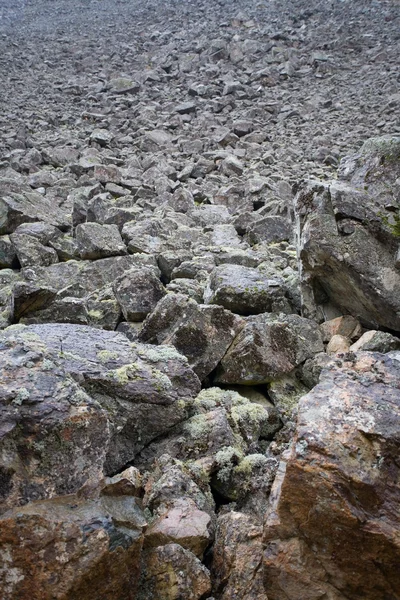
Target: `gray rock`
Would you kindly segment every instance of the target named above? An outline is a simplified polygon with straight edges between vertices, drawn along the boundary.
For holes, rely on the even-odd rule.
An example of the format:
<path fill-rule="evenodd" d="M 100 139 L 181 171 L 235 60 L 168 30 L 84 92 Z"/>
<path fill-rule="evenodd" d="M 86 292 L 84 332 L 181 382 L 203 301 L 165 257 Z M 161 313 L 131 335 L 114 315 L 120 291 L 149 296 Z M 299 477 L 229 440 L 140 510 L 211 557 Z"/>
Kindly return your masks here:
<path fill-rule="evenodd" d="M 127 321 L 142 321 L 155 307 L 158 301 L 166 294 L 166 290 L 152 269 L 148 268 L 133 268 L 125 273 L 115 281 L 113 287 L 115 295 L 124 316 Z"/>
<path fill-rule="evenodd" d="M 76 238 L 82 259 L 91 259 L 91 260 L 126 254 L 126 247 L 123 241 L 116 225 L 101 225 L 98 223 L 85 223 L 77 226 L 75 232 Z"/>
<path fill-rule="evenodd" d="M 289 372 L 316 353 L 323 351 L 322 336 L 316 323 L 296 315 L 289 315 L 264 314 L 256 316 L 248 317 L 245 326 L 236 338 L 226 354 L 222 359 L 215 378 L 216 383 L 251 384 L 267 383 Z"/>
<path fill-rule="evenodd" d="M 193 300 L 179 294 L 168 294 L 157 305 L 154 311 L 146 318 L 140 336 L 140 340 L 149 343 L 174 345 L 178 351 L 188 358 L 189 363 L 198 376 L 202 380 L 216 367 L 233 340 L 244 324 L 243 320 L 220 307 L 214 306 L 199 305 Z"/>
<path fill-rule="evenodd" d="M 249 225 L 247 229 L 247 237 L 250 244 L 253 245 L 263 242 L 270 243 L 274 242 L 289 241 L 293 238 L 293 234 L 291 225 L 287 218 L 279 216 L 266 216 Z"/>
<path fill-rule="evenodd" d="M 236 314 L 247 315 L 271 312 L 292 312 L 285 296 L 282 280 L 270 279 L 255 269 L 243 266 L 226 264 L 216 267 L 210 276 L 208 284 L 204 294 L 204 302 L 208 304 L 218 304 Z"/>

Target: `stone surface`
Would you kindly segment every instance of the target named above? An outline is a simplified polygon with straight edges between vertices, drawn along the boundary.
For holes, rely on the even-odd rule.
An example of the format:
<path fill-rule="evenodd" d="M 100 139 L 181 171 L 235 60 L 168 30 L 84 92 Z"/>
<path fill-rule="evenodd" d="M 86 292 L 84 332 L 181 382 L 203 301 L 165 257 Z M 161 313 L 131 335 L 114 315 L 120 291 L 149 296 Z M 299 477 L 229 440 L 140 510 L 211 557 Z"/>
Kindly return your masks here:
<path fill-rule="evenodd" d="M 159 302 L 153 312 L 147 317 L 139 336 L 140 340 L 147 343 L 172 344 L 182 354 L 187 357 L 190 365 L 198 376 L 202 380 L 214 369 L 243 325 L 243 321 L 238 317 L 218 306 L 199 305 L 194 301 L 180 294 L 169 294 Z"/>
<path fill-rule="evenodd" d="M 400 553 L 398 538 L 398 515 L 395 508 L 399 491 L 397 458 L 400 403 L 398 388 L 400 374 L 398 362 L 379 354 L 361 353 L 344 362 L 332 362 L 322 373 L 320 383 L 301 400 L 294 439 L 284 456 L 273 488 L 271 506 L 265 523 L 264 540 L 265 544 L 264 575 L 265 587 L 271 600 L 320 598 L 324 595 L 336 599 L 348 598 L 354 600 L 361 598 L 379 600 L 396 596 L 400 581 L 397 567 Z"/>
<path fill-rule="evenodd" d="M 297 366 L 315 354 L 323 350 L 322 336 L 315 322 L 295 315 L 279 315 L 271 313 L 246 318 L 246 324 L 222 359 L 216 375 L 215 381 L 219 383 L 240 384 L 258 384 L 267 383 L 281 376 L 290 372 Z"/>
<path fill-rule="evenodd" d="M 127 321 L 142 321 L 153 310 L 160 299 L 165 296 L 166 291 L 154 271 L 149 268 L 145 268 L 139 269 L 135 268 L 126 272 L 116 280 L 113 287 L 115 295 L 124 316 Z"/>
<path fill-rule="evenodd" d="M 108 502 L 105 507 L 101 501 L 89 500 L 72 495 L 62 498 L 32 503 L 24 507 L 8 511 L 0 517 L 0 552 L 2 559 L 0 582 L 1 597 L 5 600 L 48 600 L 55 598 L 70 600 L 80 599 L 85 600 L 96 597 L 106 600 L 135 600 L 140 570 L 140 559 L 142 543 L 142 524 L 133 511 L 121 527 L 118 521 L 119 517 L 118 503 Z"/>
<path fill-rule="evenodd" d="M 179 600 L 183 598 L 187 600 L 201 600 L 207 597 L 211 590 L 210 576 L 208 571 L 194 555 L 177 544 L 172 543 L 152 549 L 144 553 L 142 576 L 139 585 L 138 600 L 150 600 L 154 598 L 159 598 L 163 600 Z"/>
<path fill-rule="evenodd" d="M 85 223 L 77 226 L 75 233 L 80 253 L 82 259 L 96 259 L 119 255 L 126 253 L 126 248 L 116 225 L 101 225 L 97 223 Z"/>
<path fill-rule="evenodd" d="M 209 282 L 204 294 L 204 301 L 209 304 L 218 304 L 234 313 L 242 315 L 258 314 L 268 312 L 292 312 L 289 303 L 286 299 L 282 281 L 271 279 L 256 269 L 243 266 L 226 264 L 216 267 L 210 276 Z"/>

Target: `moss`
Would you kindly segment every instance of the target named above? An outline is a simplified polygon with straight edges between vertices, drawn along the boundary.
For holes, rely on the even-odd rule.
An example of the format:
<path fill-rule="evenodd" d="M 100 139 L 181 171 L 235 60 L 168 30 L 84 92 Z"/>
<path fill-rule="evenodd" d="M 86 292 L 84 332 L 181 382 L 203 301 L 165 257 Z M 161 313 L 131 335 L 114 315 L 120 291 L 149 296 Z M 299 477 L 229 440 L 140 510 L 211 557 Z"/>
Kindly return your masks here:
<path fill-rule="evenodd" d="M 208 418 L 203 414 L 199 414 L 194 416 L 185 423 L 183 427 L 185 432 L 189 434 L 193 438 L 198 440 L 204 437 L 208 434 L 210 428 Z"/>
<path fill-rule="evenodd" d="M 242 474 L 246 476 L 251 476 L 255 468 L 261 467 L 268 463 L 268 459 L 264 455 L 260 454 L 252 454 L 245 457 L 241 460 L 239 464 L 234 470 L 235 474 Z"/>

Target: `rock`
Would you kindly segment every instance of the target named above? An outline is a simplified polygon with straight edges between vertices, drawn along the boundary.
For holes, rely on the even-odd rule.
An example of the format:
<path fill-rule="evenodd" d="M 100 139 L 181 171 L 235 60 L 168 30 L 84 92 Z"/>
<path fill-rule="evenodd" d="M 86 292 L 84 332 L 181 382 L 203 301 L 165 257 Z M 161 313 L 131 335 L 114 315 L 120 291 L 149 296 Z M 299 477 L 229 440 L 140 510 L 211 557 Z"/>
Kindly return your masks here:
<path fill-rule="evenodd" d="M 175 543 L 192 552 L 201 559 L 205 550 L 212 540 L 211 523 L 211 517 L 206 512 L 199 510 L 191 499 L 183 498 L 177 500 L 152 522 L 146 531 L 145 540 L 145 547 L 153 547 L 162 546 L 169 543 Z"/>
<path fill-rule="evenodd" d="M 238 600 L 268 600 L 263 584 L 263 577 L 262 566 L 263 560 L 262 527 L 247 515 L 236 511 L 219 516 L 213 555 L 212 575 L 213 581 L 213 590 L 220 600 L 230 600 L 234 598 Z"/>
<path fill-rule="evenodd" d="M 116 280 L 113 287 L 116 299 L 121 307 L 123 315 L 127 321 L 142 321 L 155 307 L 160 299 L 165 296 L 167 292 L 152 269 L 148 268 L 133 268 L 120 277 Z"/>
<path fill-rule="evenodd" d="M 67 373 L 80 383 L 82 389 L 77 389 L 77 393 L 85 391 L 82 397 L 86 399 L 86 394 L 95 395 L 98 407 L 103 406 L 107 414 L 110 442 L 105 446 L 101 437 L 101 453 L 106 453 L 104 468 L 106 474 L 118 472 L 150 441 L 184 419 L 187 415 L 185 401 L 196 395 L 200 388 L 200 383 L 185 359 L 172 348 L 165 346 L 161 348 L 133 344 L 122 334 L 78 325 L 60 324 L 23 326 L 15 332 L 16 343 L 29 345 L 30 336 L 49 349 L 50 360 L 55 361 L 63 374 Z M 6 340 L 13 336 L 13 327 L 3 332 Z M 93 451 L 99 450 L 97 444 L 93 442 Z M 19 398 L 16 390 L 15 397 Z"/>
<path fill-rule="evenodd" d="M 88 480 L 95 481 L 101 477 L 110 439 L 108 420 L 105 412 L 73 379 L 56 352 L 52 352 L 39 332 L 20 326 L 12 326 L 1 333 L 2 350 L 1 355 L 2 384 L 1 391 L 1 462 L 0 466 L 2 485 L 0 512 L 32 501 L 77 492 Z M 62 332 L 54 332 L 58 352 L 63 339 Z"/>
<path fill-rule="evenodd" d="M 154 310 L 146 319 L 139 336 L 140 340 L 147 343 L 168 344 L 174 345 L 179 352 L 187 357 L 190 365 L 198 376 L 202 380 L 214 369 L 243 325 L 243 321 L 238 317 L 218 306 L 199 305 L 194 301 L 180 294 L 168 294 L 159 302 Z"/>
<path fill-rule="evenodd" d="M 379 354 L 349 355 L 349 360 L 331 362 L 322 373 L 320 383 L 300 401 L 295 437 L 283 459 L 273 487 L 271 505 L 265 524 L 264 586 L 271 600 L 292 598 L 297 600 L 322 597 L 376 600 L 382 600 L 400 588 L 399 573 L 397 567 L 400 551 L 396 537 L 399 526 L 397 513 L 394 509 L 399 491 L 397 458 L 399 441 L 400 405 L 397 388 L 400 376 L 398 362 Z M 360 555 L 360 547 L 368 550 Z"/>
<path fill-rule="evenodd" d="M 203 600 L 211 591 L 211 586 L 209 572 L 193 554 L 174 542 L 166 545 L 151 549 L 144 553 L 142 577 L 139 584 L 137 600 L 150 600 L 157 598 L 164 600 L 179 600 L 183 598 L 187 600 Z"/>
<path fill-rule="evenodd" d="M 111 92 L 117 94 L 133 94 L 137 93 L 140 89 L 140 85 L 139 83 L 128 78 L 122 77 L 117 77 L 110 80 Z"/>
<path fill-rule="evenodd" d="M 268 394 L 278 412 L 280 419 L 285 423 L 290 422 L 296 418 L 297 408 L 300 398 L 309 391 L 309 387 L 313 387 L 317 381 L 313 382 L 308 388 L 296 375 L 288 374 L 280 377 L 271 382 L 268 387 Z M 308 359 L 305 364 L 312 363 L 313 359 Z M 325 354 L 322 355 L 328 363 L 329 359 Z M 322 367 L 321 366 L 318 373 L 318 378 Z M 316 357 L 321 356 L 317 353 Z"/>
<path fill-rule="evenodd" d="M 222 173 L 228 176 L 242 175 L 244 168 L 243 164 L 238 158 L 233 155 L 228 155 L 221 163 L 220 168 Z"/>
<path fill-rule="evenodd" d="M 336 334 L 331 337 L 326 349 L 327 354 L 333 355 L 340 353 L 346 353 L 350 348 L 351 343 L 350 339 L 342 335 Z"/>
<path fill-rule="evenodd" d="M 126 248 L 116 225 L 101 225 L 97 223 L 85 223 L 77 226 L 75 233 L 78 245 L 82 259 L 91 259 L 91 260 L 124 254 L 126 253 Z"/>
<path fill-rule="evenodd" d="M 134 467 L 129 467 L 122 472 L 112 477 L 105 478 L 105 483 L 102 492 L 103 495 L 122 496 L 126 495 L 140 497 L 143 490 L 143 484 L 140 472 Z"/>
<path fill-rule="evenodd" d="M 355 343 L 350 346 L 350 350 L 353 352 L 362 351 L 368 351 L 385 353 L 400 349 L 400 339 L 388 333 L 379 331 L 370 330 L 364 333 Z"/>
<path fill-rule="evenodd" d="M 334 335 L 341 335 L 353 340 L 357 339 L 361 335 L 362 329 L 360 323 L 355 318 L 350 315 L 345 315 L 322 323 L 320 326 L 324 342 L 329 342 Z"/>
<path fill-rule="evenodd" d="M 270 243 L 274 242 L 289 241 L 292 239 L 293 235 L 292 228 L 287 218 L 279 216 L 267 216 L 256 220 L 247 227 L 247 237 L 251 246 L 263 242 Z"/>
<path fill-rule="evenodd" d="M 290 305 L 285 297 L 281 281 L 270 279 L 256 269 L 243 266 L 226 264 L 216 267 L 211 274 L 204 296 L 205 303 L 220 305 L 234 313 L 242 315 L 248 315 L 269 312 L 291 312 Z"/>
<path fill-rule="evenodd" d="M 52 264 L 57 263 L 59 259 L 56 250 L 49 245 L 55 242 L 57 246 L 57 239 L 63 236 L 60 230 L 52 226 L 42 222 L 26 223 L 18 226 L 14 232 L 10 237 L 14 247 L 20 264 L 22 268 L 35 265 L 42 266 L 48 266 Z"/>
<path fill-rule="evenodd" d="M 102 129 L 98 128 L 100 129 L 96 129 L 91 133 L 90 138 L 91 142 L 94 142 L 98 144 L 103 147 L 108 146 L 112 141 L 114 137 L 112 133 L 106 129 Z"/>
<path fill-rule="evenodd" d="M 175 107 L 175 112 L 176 112 L 182 115 L 191 114 L 196 112 L 196 104 L 193 102 L 187 102 L 180 104 Z"/>
<path fill-rule="evenodd" d="M 0 517 L 0 549 L 7 576 L 0 579 L 0 593 L 4 600 L 18 599 L 23 600 L 32 600 L 55 597 L 67 600 L 89 600 L 95 596 L 110 600 L 135 600 L 140 570 L 140 558 L 142 543 L 142 524 L 132 512 L 129 521 L 120 526 L 118 522 L 118 504 L 114 513 L 112 501 L 103 506 L 101 501 L 86 500 L 75 495 L 69 495 L 62 498 L 37 502 L 11 510 Z"/>
<path fill-rule="evenodd" d="M 225 355 L 222 359 L 215 377 L 215 383 L 244 384 L 249 385 L 267 383 L 281 376 L 290 372 L 297 366 L 315 354 L 323 350 L 322 336 L 315 322 L 295 315 L 271 314 L 265 314 L 248 317 L 245 326 L 237 336 Z"/>
<path fill-rule="evenodd" d="M 9 236 L 5 235 L 0 237 L 0 269 L 14 268 L 18 268 L 18 261 L 16 251 L 14 246 Z"/>
<path fill-rule="evenodd" d="M 19 193 L 0 194 L 0 234 L 11 234 L 21 223 L 31 223 L 37 221 L 43 221 L 48 224 L 65 228 L 69 226 L 69 216 L 64 212 L 47 197 L 32 191 L 28 192 L 24 191 Z"/>
<path fill-rule="evenodd" d="M 347 159 L 338 171 L 341 179 L 328 185 L 323 183 L 309 184 L 299 191 L 294 201 L 298 236 L 298 249 L 300 264 L 304 316 L 316 316 L 319 306 L 330 303 L 358 318 L 370 328 L 385 327 L 395 331 L 400 330 L 399 309 L 400 274 L 395 265 L 395 254 L 398 243 L 394 230 L 385 224 L 384 211 L 386 206 L 392 206 L 396 177 L 399 177 L 398 138 L 366 142 L 358 154 Z"/>

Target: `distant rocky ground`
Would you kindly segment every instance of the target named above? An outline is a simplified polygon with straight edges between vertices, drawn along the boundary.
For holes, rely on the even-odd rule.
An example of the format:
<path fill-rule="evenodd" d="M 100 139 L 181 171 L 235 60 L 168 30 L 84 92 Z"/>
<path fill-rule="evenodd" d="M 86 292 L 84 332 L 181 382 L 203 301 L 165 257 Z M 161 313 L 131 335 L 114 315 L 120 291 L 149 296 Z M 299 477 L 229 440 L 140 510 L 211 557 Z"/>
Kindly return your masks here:
<path fill-rule="evenodd" d="M 14 600 L 400 600 L 400 250 L 400 4 L 394 1 L 160 2 L 117 0 L 3 0 L 0 7 L 0 412 L 0 597 Z"/>

